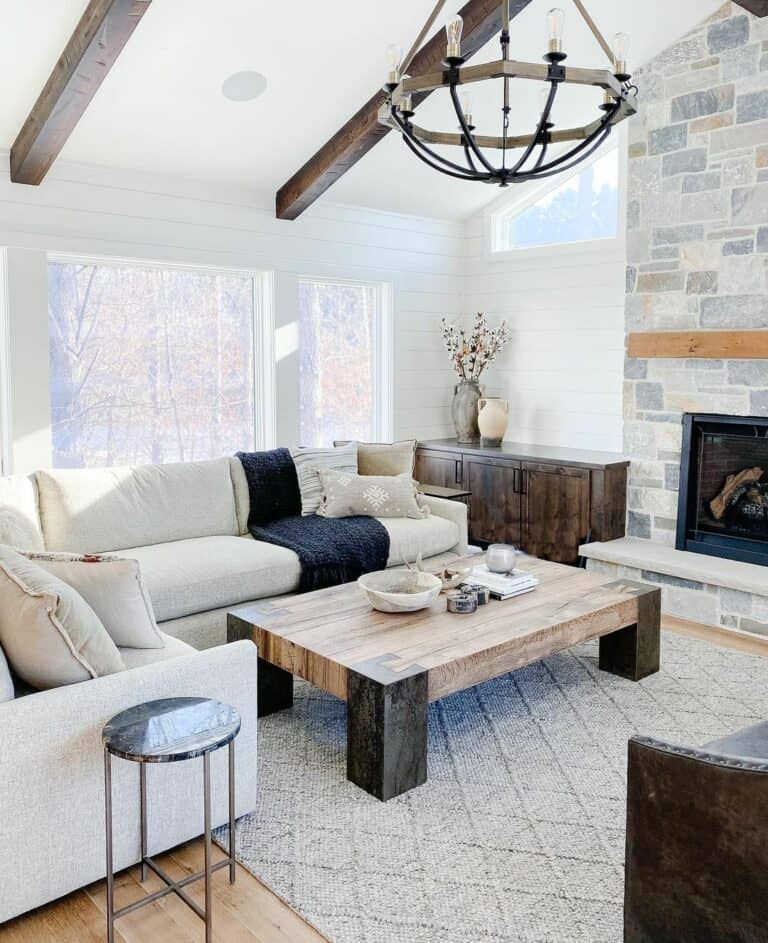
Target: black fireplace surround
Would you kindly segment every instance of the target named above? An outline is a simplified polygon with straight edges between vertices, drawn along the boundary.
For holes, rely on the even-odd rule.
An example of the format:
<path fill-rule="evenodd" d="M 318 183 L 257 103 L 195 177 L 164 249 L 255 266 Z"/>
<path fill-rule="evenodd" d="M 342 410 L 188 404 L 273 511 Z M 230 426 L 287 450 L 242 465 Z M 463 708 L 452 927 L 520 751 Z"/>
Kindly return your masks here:
<path fill-rule="evenodd" d="M 683 433 L 676 545 L 679 549 L 768 566 L 768 417 L 740 417 L 704 414 L 686 414 L 683 418 Z"/>

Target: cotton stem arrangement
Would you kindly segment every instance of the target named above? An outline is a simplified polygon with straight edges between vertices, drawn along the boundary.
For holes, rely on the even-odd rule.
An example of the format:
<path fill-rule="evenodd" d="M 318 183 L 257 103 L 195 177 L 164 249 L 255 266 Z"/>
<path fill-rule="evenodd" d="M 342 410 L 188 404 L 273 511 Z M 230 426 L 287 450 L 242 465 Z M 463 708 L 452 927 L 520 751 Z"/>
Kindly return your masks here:
<path fill-rule="evenodd" d="M 470 333 L 442 319 L 441 333 L 453 367 L 459 378 L 465 381 L 478 381 L 486 367 L 493 363 L 498 355 L 512 337 L 504 321 L 495 329 L 489 328 L 484 314 L 477 313 Z"/>

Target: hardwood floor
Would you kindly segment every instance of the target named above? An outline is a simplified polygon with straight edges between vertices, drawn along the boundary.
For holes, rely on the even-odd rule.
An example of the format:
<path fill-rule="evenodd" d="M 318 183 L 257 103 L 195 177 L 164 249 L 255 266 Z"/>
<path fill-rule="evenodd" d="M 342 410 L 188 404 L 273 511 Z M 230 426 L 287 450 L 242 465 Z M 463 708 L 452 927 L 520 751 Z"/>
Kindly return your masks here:
<path fill-rule="evenodd" d="M 226 869 L 219 870 L 214 879 L 214 933 L 217 943 L 328 943 L 326 938 L 308 925 L 269 889 L 238 865 L 236 884 L 229 885 Z M 105 939 L 105 890 L 102 882 L 0 926 L 0 943 L 102 943 Z M 204 937 L 203 924 L 174 894 L 117 921 L 116 943 L 202 943 Z M 666 616 L 662 625 L 666 630 L 707 640 L 736 650 L 768 657 L 768 640 L 729 632 Z M 202 841 L 196 840 L 158 858 L 168 873 L 179 877 L 202 868 Z M 140 884 L 138 867 L 120 874 L 116 880 L 117 907 L 160 888 L 162 882 L 151 874 L 146 882 Z M 199 881 L 187 889 L 202 906 L 203 884 Z"/>

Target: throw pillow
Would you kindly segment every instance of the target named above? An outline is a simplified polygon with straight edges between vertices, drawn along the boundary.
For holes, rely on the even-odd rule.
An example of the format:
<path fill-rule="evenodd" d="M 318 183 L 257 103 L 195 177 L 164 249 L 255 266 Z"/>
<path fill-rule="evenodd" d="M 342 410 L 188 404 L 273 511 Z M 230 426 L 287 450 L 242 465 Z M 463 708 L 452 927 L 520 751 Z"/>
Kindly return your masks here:
<path fill-rule="evenodd" d="M 415 483 L 409 474 L 394 476 L 364 476 L 324 469 L 319 472 L 323 490 L 322 499 L 318 514 L 325 517 L 334 518 L 364 515 L 382 518 L 423 518 L 429 516 L 429 508 L 420 506 Z"/>
<path fill-rule="evenodd" d="M 15 688 L 12 676 L 3 650 L 0 647 L 0 703 L 15 699 Z"/>
<path fill-rule="evenodd" d="M 289 450 L 295 464 L 301 497 L 301 512 L 304 516 L 317 513 L 322 497 L 322 487 L 319 473 L 320 469 L 344 472 L 353 475 L 357 473 L 357 443 L 351 443 L 345 447 L 335 448 L 296 448 Z"/>
<path fill-rule="evenodd" d="M 23 550 L 43 551 L 45 546 L 40 526 L 37 505 L 37 490 L 33 479 L 21 476 L 0 478 L 0 544 L 6 545 Z"/>
<path fill-rule="evenodd" d="M 366 476 L 391 476 L 403 474 L 412 475 L 414 469 L 416 442 L 415 438 L 394 443 L 368 443 L 358 442 L 358 474 Z M 345 442 L 333 442 L 336 446 L 349 444 Z"/>
<path fill-rule="evenodd" d="M 77 591 L 24 556 L 5 546 L 0 546 L 0 643 L 13 670 L 22 680 L 36 689 L 46 689 L 78 682 L 121 671 L 125 667 L 116 646 L 96 614 Z"/>
<path fill-rule="evenodd" d="M 124 648 L 157 649 L 164 647 L 163 639 L 157 627 L 149 595 L 142 577 L 138 561 L 114 555 L 86 555 L 59 553 L 28 554 L 26 557 L 76 590 L 97 615 L 116 646 Z"/>

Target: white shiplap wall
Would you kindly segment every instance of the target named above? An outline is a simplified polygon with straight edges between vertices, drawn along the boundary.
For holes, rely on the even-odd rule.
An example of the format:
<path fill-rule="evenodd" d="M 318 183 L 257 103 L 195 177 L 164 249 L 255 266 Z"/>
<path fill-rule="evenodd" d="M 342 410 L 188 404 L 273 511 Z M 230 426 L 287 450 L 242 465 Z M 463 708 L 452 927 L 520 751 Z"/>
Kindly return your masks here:
<path fill-rule="evenodd" d="M 504 318 L 513 331 L 513 341 L 489 371 L 485 380 L 486 394 L 507 397 L 510 402 L 508 440 L 568 447 L 617 451 L 622 449 L 622 388 L 624 343 L 625 244 L 623 220 L 619 220 L 620 239 L 579 246 L 566 246 L 495 254 L 489 248 L 490 210 L 472 217 L 466 224 L 464 307 L 467 312 L 483 311 L 494 323 Z"/>
<path fill-rule="evenodd" d="M 428 438 L 450 434 L 451 379 L 440 351 L 439 323 L 441 315 L 459 316 L 462 303 L 464 230 L 460 223 L 390 214 L 320 202 L 296 222 L 277 221 L 269 208 L 254 206 L 243 192 L 210 191 L 182 182 L 59 162 L 39 189 L 10 184 L 5 156 L 0 174 L 0 246 L 9 247 L 17 263 L 13 272 L 20 296 L 44 298 L 39 286 L 18 285 L 18 278 L 42 277 L 41 253 L 56 252 L 274 271 L 276 328 L 294 323 L 297 313 L 296 279 L 302 275 L 383 281 L 392 283 L 394 315 L 394 436 Z M 278 364 L 277 437 L 281 444 L 294 444 L 298 435 L 296 357 L 287 357 Z M 10 351 L 25 349 L 24 369 L 30 372 L 47 364 L 47 350 L 38 350 L 38 364 L 29 363 L 29 346 L 21 343 L 27 329 L 38 331 L 48 317 L 44 305 L 37 303 L 24 310 L 11 311 Z M 31 428 L 45 426 L 47 416 L 25 417 Z M 36 464 L 32 455 L 23 464 Z"/>

